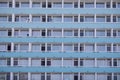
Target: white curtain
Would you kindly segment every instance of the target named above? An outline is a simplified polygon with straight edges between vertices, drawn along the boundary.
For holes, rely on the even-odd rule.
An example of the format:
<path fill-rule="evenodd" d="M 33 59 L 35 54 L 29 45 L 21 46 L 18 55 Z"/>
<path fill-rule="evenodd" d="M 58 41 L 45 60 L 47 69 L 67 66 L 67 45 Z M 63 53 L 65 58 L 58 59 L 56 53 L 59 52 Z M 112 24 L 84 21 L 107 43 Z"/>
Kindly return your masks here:
<path fill-rule="evenodd" d="M 20 59 L 18 63 L 20 67 L 21 66 L 27 66 L 28 64 L 28 60 L 24 59 Z"/>
<path fill-rule="evenodd" d="M 0 37 L 4 37 L 8 36 L 7 31 L 3 30 L 0 30 Z"/>
<path fill-rule="evenodd" d="M 98 67 L 106 67 L 107 65 L 107 60 L 98 60 L 97 63 Z"/>
<path fill-rule="evenodd" d="M 0 59 L 0 66 L 4 66 L 7 65 L 7 61 L 4 59 Z"/>
<path fill-rule="evenodd" d="M 84 80 L 95 80 L 95 78 L 94 74 L 85 74 L 84 76 Z"/>
<path fill-rule="evenodd" d="M 63 80 L 73 80 L 73 75 L 71 74 L 64 74 L 63 76 Z"/>

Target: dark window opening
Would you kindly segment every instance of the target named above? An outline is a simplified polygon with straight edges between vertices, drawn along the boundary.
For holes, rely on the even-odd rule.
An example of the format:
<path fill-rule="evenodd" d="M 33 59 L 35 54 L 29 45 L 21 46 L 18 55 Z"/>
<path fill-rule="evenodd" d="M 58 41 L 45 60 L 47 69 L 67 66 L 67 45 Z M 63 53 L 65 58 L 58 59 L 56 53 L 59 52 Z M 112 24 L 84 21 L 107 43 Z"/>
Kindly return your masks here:
<path fill-rule="evenodd" d="M 8 36 L 11 36 L 12 35 L 12 31 L 10 30 L 8 30 Z"/>
<path fill-rule="evenodd" d="M 10 73 L 7 73 L 7 79 L 5 80 L 10 80 Z"/>
<path fill-rule="evenodd" d="M 42 8 L 46 8 L 46 2 L 42 2 Z"/>
<path fill-rule="evenodd" d="M 113 62 L 113 66 L 117 66 L 117 60 L 114 60 Z"/>
<path fill-rule="evenodd" d="M 80 62 L 80 66 L 83 66 L 83 60 L 81 58 Z"/>
<path fill-rule="evenodd" d="M 19 2 L 16 2 L 15 7 L 19 8 L 17 7 L 19 7 Z"/>
<path fill-rule="evenodd" d="M 41 62 L 41 66 L 45 66 L 45 59 L 42 59 Z"/>
<path fill-rule="evenodd" d="M 11 46 L 12 45 L 8 44 L 7 49 L 9 51 L 11 51 Z"/>
<path fill-rule="evenodd" d="M 18 64 L 18 59 L 14 59 L 14 66 L 17 66 Z"/>
<path fill-rule="evenodd" d="M 78 80 L 78 74 L 74 74 L 74 80 Z"/>
<path fill-rule="evenodd" d="M 49 74 L 47 74 L 47 80 L 51 80 L 51 75 Z"/>
<path fill-rule="evenodd" d="M 115 8 L 116 8 L 116 2 L 113 2 L 113 3 L 112 7 Z"/>
<path fill-rule="evenodd" d="M 45 80 L 45 74 L 43 72 L 41 75 L 41 80 Z"/>
<path fill-rule="evenodd" d="M 7 60 L 7 65 L 10 65 L 11 61 L 9 57 Z"/>
<path fill-rule="evenodd" d="M 47 18 L 47 22 L 52 22 L 52 20 L 51 16 L 48 16 Z"/>
<path fill-rule="evenodd" d="M 82 30 L 80 30 L 80 36 L 84 36 L 84 31 Z"/>
<path fill-rule="evenodd" d="M 107 16 L 107 20 L 105 21 L 110 22 L 111 20 L 110 16 Z"/>
<path fill-rule="evenodd" d="M 74 22 L 78 22 L 78 17 L 76 16 L 74 16 Z"/>
<path fill-rule="evenodd" d="M 76 2 L 74 2 L 74 8 L 78 8 L 78 3 Z"/>
<path fill-rule="evenodd" d="M 113 31 L 113 36 L 116 37 L 117 35 L 116 30 Z"/>
<path fill-rule="evenodd" d="M 108 75 L 110 76 L 107 76 L 107 80 L 112 80 L 112 76 Z"/>
<path fill-rule="evenodd" d="M 84 16 L 80 16 L 80 22 L 84 22 Z"/>
<path fill-rule="evenodd" d="M 45 44 L 42 44 L 41 49 L 41 51 L 45 51 Z"/>
<path fill-rule="evenodd" d="M 84 3 L 82 2 L 80 2 L 80 8 L 83 8 L 84 7 Z"/>
<path fill-rule="evenodd" d="M 46 36 L 45 30 L 42 30 L 42 36 Z"/>
<path fill-rule="evenodd" d="M 107 36 L 111 37 L 109 36 L 111 36 L 111 31 L 109 30 L 107 30 Z"/>
<path fill-rule="evenodd" d="M 47 66 L 50 66 L 51 65 L 51 61 L 49 60 L 47 60 Z"/>
<path fill-rule="evenodd" d="M 12 7 L 12 2 L 9 2 L 9 7 Z"/>
<path fill-rule="evenodd" d="M 80 45 L 80 51 L 84 51 L 84 46 L 82 45 Z"/>
<path fill-rule="evenodd" d="M 48 8 L 51 8 L 52 7 L 51 2 L 48 2 Z"/>
<path fill-rule="evenodd" d="M 78 60 L 75 60 L 74 62 L 74 66 L 78 66 Z"/>
<path fill-rule="evenodd" d="M 46 22 L 46 16 L 42 16 L 42 22 Z"/>
<path fill-rule="evenodd" d="M 107 2 L 106 4 L 106 8 L 110 8 L 110 2 Z"/>
<path fill-rule="evenodd" d="M 113 16 L 113 22 L 116 22 L 116 16 Z"/>

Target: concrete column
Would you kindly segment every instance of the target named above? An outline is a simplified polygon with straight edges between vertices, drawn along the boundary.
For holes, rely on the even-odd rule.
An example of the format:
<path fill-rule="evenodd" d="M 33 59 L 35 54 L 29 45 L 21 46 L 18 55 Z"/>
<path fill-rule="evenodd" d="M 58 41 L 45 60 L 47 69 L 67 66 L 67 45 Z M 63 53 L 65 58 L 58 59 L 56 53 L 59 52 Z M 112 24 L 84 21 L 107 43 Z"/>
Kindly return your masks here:
<path fill-rule="evenodd" d="M 11 57 L 11 66 L 12 68 L 14 64 L 13 57 Z"/>
<path fill-rule="evenodd" d="M 11 46 L 11 52 L 14 52 L 14 43 L 12 41 Z"/>
<path fill-rule="evenodd" d="M 30 3 L 29 8 L 32 8 L 32 0 L 29 0 L 29 5 Z"/>
<path fill-rule="evenodd" d="M 63 56 L 62 59 L 62 65 L 61 65 L 63 68 Z"/>
<path fill-rule="evenodd" d="M 29 37 L 33 36 L 32 35 L 32 30 L 33 29 L 29 28 Z"/>
<path fill-rule="evenodd" d="M 13 72 L 10 72 L 10 80 L 13 80 Z"/>
<path fill-rule="evenodd" d="M 33 44 L 29 43 L 29 48 L 28 52 L 31 52 L 32 45 Z"/>
<path fill-rule="evenodd" d="M 31 64 L 31 58 L 28 58 L 28 65 L 30 68 Z"/>
<path fill-rule="evenodd" d="M 15 22 L 15 14 L 12 14 L 12 22 Z"/>
<path fill-rule="evenodd" d="M 32 73 L 28 72 L 28 80 L 31 80 L 31 74 Z"/>
<path fill-rule="evenodd" d="M 97 67 L 97 58 L 95 58 L 95 67 Z"/>
<path fill-rule="evenodd" d="M 45 71 L 45 80 L 47 80 L 47 73 Z"/>
<path fill-rule="evenodd" d="M 62 80 L 63 80 L 63 71 L 61 74 Z"/>
<path fill-rule="evenodd" d="M 95 80 L 97 80 L 97 73 L 95 73 Z"/>
<path fill-rule="evenodd" d="M 12 8 L 15 8 L 15 0 L 12 0 Z"/>
<path fill-rule="evenodd" d="M 14 28 L 12 28 L 12 37 L 14 37 Z"/>

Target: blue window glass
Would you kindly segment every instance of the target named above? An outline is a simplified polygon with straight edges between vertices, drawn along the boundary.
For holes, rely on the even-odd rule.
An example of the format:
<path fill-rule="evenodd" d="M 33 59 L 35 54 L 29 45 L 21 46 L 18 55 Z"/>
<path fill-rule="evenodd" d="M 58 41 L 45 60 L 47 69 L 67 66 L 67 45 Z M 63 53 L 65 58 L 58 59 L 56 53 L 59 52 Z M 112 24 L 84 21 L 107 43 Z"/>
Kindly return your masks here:
<path fill-rule="evenodd" d="M 32 22 L 40 22 L 40 16 L 33 16 L 32 18 Z"/>
<path fill-rule="evenodd" d="M 7 7 L 7 2 L 0 2 L 0 7 Z"/>
<path fill-rule="evenodd" d="M 53 22 L 62 22 L 62 17 L 60 16 L 53 16 Z"/>
<path fill-rule="evenodd" d="M 96 18 L 96 22 L 105 22 L 105 16 L 97 16 Z"/>
<path fill-rule="evenodd" d="M 53 8 L 62 8 L 62 3 L 60 2 L 54 2 L 53 4 Z"/>
<path fill-rule="evenodd" d="M 85 30 L 85 36 L 92 37 L 94 36 L 94 30 Z"/>
<path fill-rule="evenodd" d="M 73 49 L 73 48 L 72 44 L 64 44 L 64 51 L 72 51 Z"/>
<path fill-rule="evenodd" d="M 72 30 L 65 30 L 64 32 L 64 36 L 72 36 L 73 34 L 72 35 Z"/>
<path fill-rule="evenodd" d="M 101 36 L 99 37 L 104 37 L 105 35 L 105 30 L 97 30 L 96 32 L 96 36 L 98 37 Z"/>
<path fill-rule="evenodd" d="M 85 3 L 85 8 L 94 8 L 94 3 Z"/>
<path fill-rule="evenodd" d="M 118 22 L 120 22 L 120 16 L 118 16 Z"/>
<path fill-rule="evenodd" d="M 105 51 L 105 45 L 103 44 L 104 45 L 100 44 L 102 45 L 97 45 L 97 50 L 98 52 L 102 52 Z"/>
<path fill-rule="evenodd" d="M 40 51 L 40 45 L 38 44 L 33 44 L 32 46 L 32 50 L 33 52 L 37 52 Z"/>
<path fill-rule="evenodd" d="M 21 2 L 21 7 L 29 7 L 29 2 Z"/>
<path fill-rule="evenodd" d="M 105 4 L 103 3 L 96 3 L 96 8 L 105 8 Z"/>
<path fill-rule="evenodd" d="M 92 16 L 85 16 L 85 22 L 94 22 L 94 17 Z"/>
<path fill-rule="evenodd" d="M 52 49 L 52 51 L 61 51 L 62 47 L 61 44 L 53 44 Z"/>
<path fill-rule="evenodd" d="M 40 2 L 33 2 L 32 7 L 40 7 Z"/>
<path fill-rule="evenodd" d="M 120 3 L 118 3 L 118 8 L 120 8 Z"/>
<path fill-rule="evenodd" d="M 7 16 L 0 16 L 0 21 L 7 21 Z"/>
<path fill-rule="evenodd" d="M 73 6 L 72 2 L 65 2 L 64 4 L 64 8 L 73 8 Z"/>
<path fill-rule="evenodd" d="M 64 18 L 64 22 L 72 22 L 73 21 L 72 16 L 65 16 Z"/>

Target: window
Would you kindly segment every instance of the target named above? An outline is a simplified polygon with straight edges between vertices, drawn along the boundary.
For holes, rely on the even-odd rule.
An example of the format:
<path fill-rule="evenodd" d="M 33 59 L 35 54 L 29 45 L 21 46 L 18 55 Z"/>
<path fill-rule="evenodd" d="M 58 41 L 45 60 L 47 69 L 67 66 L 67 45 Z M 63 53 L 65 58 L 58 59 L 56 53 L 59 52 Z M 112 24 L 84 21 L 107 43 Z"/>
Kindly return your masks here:
<path fill-rule="evenodd" d="M 78 36 L 78 30 L 74 30 L 74 36 Z"/>
<path fill-rule="evenodd" d="M 7 45 L 5 44 L 0 44 L 0 51 L 7 51 Z"/>
<path fill-rule="evenodd" d="M 47 30 L 42 30 L 42 36 L 45 37 L 46 36 L 46 32 L 45 31 Z"/>
<path fill-rule="evenodd" d="M 32 59 L 31 61 L 31 65 L 34 66 L 41 66 L 41 60 L 39 59 Z"/>
<path fill-rule="evenodd" d="M 45 44 L 42 44 L 41 47 L 41 51 L 45 51 Z"/>
<path fill-rule="evenodd" d="M 7 66 L 7 60 L 3 58 L 0 58 L 0 66 Z"/>
<path fill-rule="evenodd" d="M 21 30 L 20 32 L 20 36 L 23 37 L 28 37 L 29 35 L 29 34 L 28 30 Z"/>
<path fill-rule="evenodd" d="M 80 16 L 80 22 L 84 22 L 84 16 Z"/>
<path fill-rule="evenodd" d="M 115 44 L 113 44 L 113 51 L 116 52 L 117 50 L 117 45 Z"/>
<path fill-rule="evenodd" d="M 73 22 L 73 20 L 72 16 L 64 16 L 64 22 Z"/>
<path fill-rule="evenodd" d="M 7 51 L 11 51 L 11 44 L 8 44 L 7 47 Z"/>
<path fill-rule="evenodd" d="M 47 66 L 51 66 L 51 60 L 49 59 L 47 59 Z"/>
<path fill-rule="evenodd" d="M 116 18 L 117 20 L 116 16 L 113 16 L 113 22 L 117 22 L 117 21 Z"/>
<path fill-rule="evenodd" d="M 93 37 L 94 35 L 94 30 L 85 30 L 85 36 L 88 37 Z"/>
<path fill-rule="evenodd" d="M 97 45 L 97 50 L 98 52 L 102 52 L 105 51 L 105 45 L 104 44 L 101 44 Z"/>
<path fill-rule="evenodd" d="M 53 8 L 62 8 L 62 3 L 60 2 L 54 2 L 53 4 Z"/>
<path fill-rule="evenodd" d="M 41 36 L 40 31 L 41 30 L 32 30 L 32 37 L 40 37 Z"/>
<path fill-rule="evenodd" d="M 12 22 L 12 16 L 8 16 L 8 21 L 11 22 Z"/>
<path fill-rule="evenodd" d="M 51 75 L 51 79 L 54 80 L 63 80 L 61 78 L 61 74 L 59 73 L 55 73 Z"/>
<path fill-rule="evenodd" d="M 28 80 L 28 76 L 27 73 L 19 73 L 19 80 Z"/>
<path fill-rule="evenodd" d="M 63 64 L 63 66 L 68 67 L 72 67 L 73 66 L 73 62 L 72 59 L 64 59 Z"/>
<path fill-rule="evenodd" d="M 107 37 L 110 37 L 111 35 L 111 30 L 107 30 Z"/>
<path fill-rule="evenodd" d="M 118 32 L 117 36 L 120 37 L 120 30 L 118 30 Z"/>
<path fill-rule="evenodd" d="M 74 8 L 78 8 L 78 2 L 74 2 Z"/>
<path fill-rule="evenodd" d="M 116 8 L 116 2 L 113 2 L 112 7 L 115 8 Z"/>
<path fill-rule="evenodd" d="M 117 22 L 120 22 L 120 16 L 118 16 Z"/>
<path fill-rule="evenodd" d="M 113 30 L 113 37 L 116 37 L 117 35 L 117 31 L 115 30 Z"/>
<path fill-rule="evenodd" d="M 50 34 L 54 37 L 62 37 L 62 31 L 60 30 L 53 30 L 52 34 Z"/>
<path fill-rule="evenodd" d="M 92 44 L 86 44 L 85 47 L 85 51 L 88 52 L 93 52 L 94 50 L 94 45 Z"/>
<path fill-rule="evenodd" d="M 117 66 L 117 59 L 114 59 L 113 62 L 113 66 Z"/>
<path fill-rule="evenodd" d="M 72 51 L 73 49 L 73 48 L 72 44 L 64 44 L 64 51 Z"/>
<path fill-rule="evenodd" d="M 76 72 L 74 75 L 74 80 L 78 80 L 78 74 Z"/>
<path fill-rule="evenodd" d="M 6 74 L 2 73 L 4 74 L 0 74 L 0 80 L 6 80 Z"/>
<path fill-rule="evenodd" d="M 96 8 L 105 8 L 105 4 L 103 3 L 96 3 Z"/>
<path fill-rule="evenodd" d="M 0 16 L 0 21 L 7 21 L 7 16 Z"/>
<path fill-rule="evenodd" d="M 49 73 L 47 73 L 47 80 L 51 80 L 51 74 Z"/>
<path fill-rule="evenodd" d="M 31 76 L 31 80 L 41 80 L 40 77 L 41 79 L 41 75 L 38 73 L 32 73 Z"/>
<path fill-rule="evenodd" d="M 84 3 L 82 2 L 80 2 L 80 8 L 83 8 L 84 7 Z"/>
<path fill-rule="evenodd" d="M 32 5 L 33 8 L 39 8 L 41 6 L 40 3 L 41 2 L 33 2 Z"/>
<path fill-rule="evenodd" d="M 94 3 L 85 3 L 85 8 L 94 8 Z"/>
<path fill-rule="evenodd" d="M 80 59 L 80 66 L 83 66 L 84 65 L 83 60 L 84 59 Z"/>
<path fill-rule="evenodd" d="M 43 73 L 41 73 L 41 80 L 45 80 L 45 74 Z"/>
<path fill-rule="evenodd" d="M 7 7 L 7 2 L 0 2 L 0 7 Z"/>
<path fill-rule="evenodd" d="M 80 30 L 80 36 L 83 37 L 84 35 L 84 30 Z"/>
<path fill-rule="evenodd" d="M 53 44 L 52 49 L 52 51 L 61 51 L 62 47 L 62 45 L 60 44 Z"/>
<path fill-rule="evenodd" d="M 67 36 L 72 36 L 73 35 L 72 30 L 64 30 L 64 34 L 65 38 Z"/>
<path fill-rule="evenodd" d="M 96 36 L 99 37 L 104 37 L 105 35 L 105 30 L 97 30 L 96 32 Z"/>
<path fill-rule="evenodd" d="M 11 36 L 12 35 L 12 31 L 10 30 L 8 30 L 8 36 Z"/>
<path fill-rule="evenodd" d="M 46 22 L 46 16 L 42 16 L 42 22 Z"/>
<path fill-rule="evenodd" d="M 12 8 L 12 2 L 9 2 L 9 7 Z"/>
<path fill-rule="evenodd" d="M 46 2 L 42 2 L 42 8 L 46 8 Z"/>
<path fill-rule="evenodd" d="M 40 22 L 40 16 L 33 16 L 32 18 L 32 22 Z"/>
<path fill-rule="evenodd" d="M 18 65 L 21 66 L 28 66 L 28 60 L 24 58 L 22 58 L 18 60 Z"/>
<path fill-rule="evenodd" d="M 97 16 L 96 18 L 96 22 L 105 22 L 105 16 Z"/>
<path fill-rule="evenodd" d="M 19 16 L 15 16 L 15 22 L 19 22 L 20 21 Z"/>
<path fill-rule="evenodd" d="M 85 16 L 85 22 L 94 22 L 94 16 Z"/>
<path fill-rule="evenodd" d="M 80 44 L 80 51 L 84 51 L 84 45 L 82 44 Z"/>
<path fill-rule="evenodd" d="M 78 66 L 78 59 L 74 59 L 74 66 Z"/>
<path fill-rule="evenodd" d="M 29 16 L 21 16 L 21 22 L 28 22 L 29 20 Z"/>
<path fill-rule="evenodd" d="M 62 22 L 62 17 L 60 16 L 53 16 L 53 17 L 52 21 L 55 22 Z"/>
<path fill-rule="evenodd" d="M 45 66 L 45 59 L 41 59 L 41 66 Z"/>
<path fill-rule="evenodd" d="M 110 6 L 110 2 L 106 2 L 106 8 L 110 8 L 111 4 Z"/>
<path fill-rule="evenodd" d="M 111 45 L 109 43 L 107 46 L 107 51 L 110 52 L 111 50 Z"/>
<path fill-rule="evenodd" d="M 47 51 L 51 51 L 51 44 L 47 44 Z"/>
<path fill-rule="evenodd" d="M 51 8 L 52 7 L 52 3 L 50 2 L 48 2 L 48 8 Z"/>
<path fill-rule="evenodd" d="M 7 31 L 5 30 L 0 30 L 0 37 L 7 37 L 8 35 Z"/>
<path fill-rule="evenodd" d="M 52 17 L 50 16 L 47 17 L 47 22 L 52 22 Z"/>
<path fill-rule="evenodd" d="M 40 44 L 32 44 L 32 51 L 35 52 L 39 52 L 40 50 Z"/>
<path fill-rule="evenodd" d="M 21 2 L 21 7 L 29 7 L 29 2 Z"/>
<path fill-rule="evenodd" d="M 78 44 L 74 44 L 74 51 L 78 51 Z"/>
<path fill-rule="evenodd" d="M 119 4 L 118 2 L 117 7 L 120 8 L 120 3 Z"/>
<path fill-rule="evenodd" d="M 73 8 L 73 6 L 72 2 L 65 2 L 64 4 L 64 8 Z"/>
<path fill-rule="evenodd" d="M 78 22 L 78 16 L 74 16 L 74 22 Z"/>
<path fill-rule="evenodd" d="M 28 51 L 28 44 L 20 44 L 20 51 Z"/>
<path fill-rule="evenodd" d="M 110 16 L 106 16 L 106 22 L 111 22 L 111 17 Z"/>
<path fill-rule="evenodd" d="M 19 36 L 19 30 L 15 30 L 14 32 L 14 36 L 17 37 Z"/>
<path fill-rule="evenodd" d="M 16 2 L 15 7 L 18 8 L 19 8 L 20 4 L 19 6 L 19 2 Z"/>

